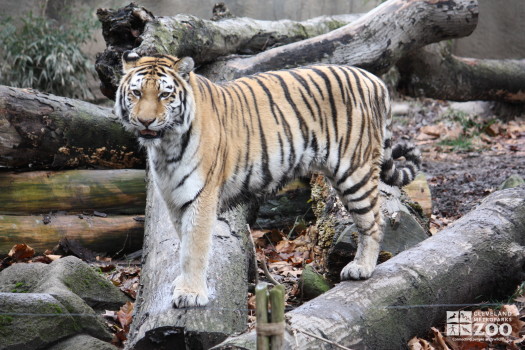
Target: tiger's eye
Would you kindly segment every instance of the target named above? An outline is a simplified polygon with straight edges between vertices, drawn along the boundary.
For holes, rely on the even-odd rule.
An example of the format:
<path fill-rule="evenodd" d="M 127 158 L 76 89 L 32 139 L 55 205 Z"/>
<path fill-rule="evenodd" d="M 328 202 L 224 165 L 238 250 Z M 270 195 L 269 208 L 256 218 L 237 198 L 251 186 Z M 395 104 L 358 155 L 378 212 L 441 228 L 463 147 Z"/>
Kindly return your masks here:
<path fill-rule="evenodd" d="M 166 98 L 170 96 L 170 93 L 168 92 L 164 92 L 160 94 L 161 99 L 162 98 Z"/>
<path fill-rule="evenodd" d="M 141 95 L 141 91 L 136 89 L 132 90 L 132 92 L 136 97 L 140 97 Z"/>

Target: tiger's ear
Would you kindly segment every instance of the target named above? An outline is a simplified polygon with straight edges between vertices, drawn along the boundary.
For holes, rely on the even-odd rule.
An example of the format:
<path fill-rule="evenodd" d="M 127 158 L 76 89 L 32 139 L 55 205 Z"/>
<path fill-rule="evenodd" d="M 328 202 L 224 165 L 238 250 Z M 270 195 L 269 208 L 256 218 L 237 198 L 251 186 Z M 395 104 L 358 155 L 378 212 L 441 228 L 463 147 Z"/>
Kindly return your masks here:
<path fill-rule="evenodd" d="M 193 70 L 194 66 L 194 62 L 192 58 L 190 57 L 184 57 L 177 62 L 174 67 L 175 69 L 183 79 L 188 80 L 189 78 L 189 73 Z"/>
<path fill-rule="evenodd" d="M 122 65 L 124 74 L 125 74 L 130 70 L 135 67 L 140 57 L 137 53 L 130 51 L 126 51 L 123 53 L 122 60 Z"/>

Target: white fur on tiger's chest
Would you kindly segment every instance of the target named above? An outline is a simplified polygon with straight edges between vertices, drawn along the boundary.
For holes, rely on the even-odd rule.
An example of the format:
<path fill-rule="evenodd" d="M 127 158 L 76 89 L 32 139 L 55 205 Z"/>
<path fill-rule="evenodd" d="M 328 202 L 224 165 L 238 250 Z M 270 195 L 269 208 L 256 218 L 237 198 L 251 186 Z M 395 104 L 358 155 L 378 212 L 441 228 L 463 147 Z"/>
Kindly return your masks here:
<path fill-rule="evenodd" d="M 180 144 L 171 144 L 163 140 L 163 143 L 158 147 L 152 147 L 148 148 L 148 157 L 151 171 L 154 177 L 154 182 L 169 208 L 173 210 L 178 210 L 196 197 L 204 185 L 204 178 L 198 168 L 198 159 L 189 157 L 193 152 L 196 147 L 196 142 L 191 140 L 181 156 Z M 173 161 L 178 158 L 179 156 L 181 160 Z"/>

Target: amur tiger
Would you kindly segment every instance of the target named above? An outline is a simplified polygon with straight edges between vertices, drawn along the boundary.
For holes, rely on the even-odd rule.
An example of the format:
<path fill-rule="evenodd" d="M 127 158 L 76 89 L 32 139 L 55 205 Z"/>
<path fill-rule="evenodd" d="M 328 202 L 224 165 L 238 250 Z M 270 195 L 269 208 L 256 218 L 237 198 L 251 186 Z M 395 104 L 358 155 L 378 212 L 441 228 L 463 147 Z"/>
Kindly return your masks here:
<path fill-rule="evenodd" d="M 387 89 L 380 79 L 361 69 L 344 66 L 322 65 L 263 73 L 217 84 L 192 72 L 194 65 L 193 59 L 162 55 L 143 57 L 128 51 L 123 56 L 123 76 L 116 95 L 115 112 L 126 127 L 137 135 L 141 144 L 147 149 L 149 166 L 155 183 L 169 210 L 172 222 L 181 239 L 180 274 L 173 283 L 173 306 L 178 307 L 204 306 L 208 303 L 206 276 L 214 220 L 219 211 L 236 203 L 247 194 L 273 193 L 294 177 L 310 172 L 322 172 L 337 191 L 343 203 L 352 215 L 360 233 L 355 259 L 341 271 L 341 280 L 369 278 L 375 268 L 382 237 L 382 218 L 377 186 L 380 180 L 399 187 L 412 181 L 421 164 L 418 149 L 404 145 L 392 147 L 390 127 L 390 105 Z M 407 161 L 402 169 L 396 168 L 393 159 L 404 155 Z"/>

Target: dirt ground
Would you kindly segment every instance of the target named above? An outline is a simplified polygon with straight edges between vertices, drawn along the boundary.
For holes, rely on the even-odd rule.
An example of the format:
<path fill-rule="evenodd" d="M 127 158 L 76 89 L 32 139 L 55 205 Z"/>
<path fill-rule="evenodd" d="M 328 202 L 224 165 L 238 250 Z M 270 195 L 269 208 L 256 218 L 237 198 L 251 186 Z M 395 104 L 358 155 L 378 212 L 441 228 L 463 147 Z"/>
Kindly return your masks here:
<path fill-rule="evenodd" d="M 394 102 L 394 137 L 410 139 L 417 144 L 422 152 L 423 163 L 422 170 L 426 175 L 432 194 L 433 218 L 439 226 L 443 226 L 465 214 L 476 207 L 484 197 L 493 192 L 512 174 L 518 174 L 525 178 L 525 107 L 519 117 L 510 117 L 495 113 L 490 104 L 479 102 L 458 103 L 430 100 L 406 100 Z"/>

